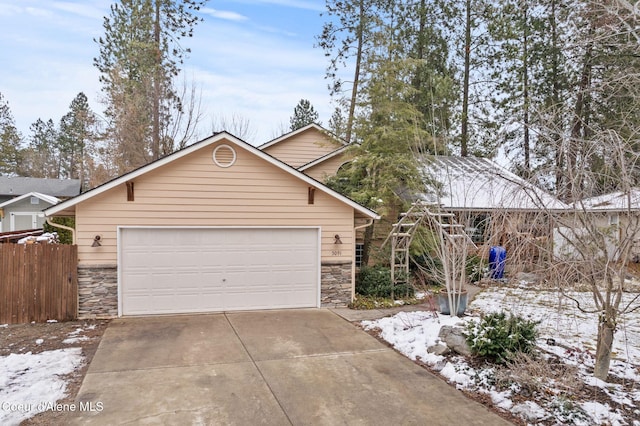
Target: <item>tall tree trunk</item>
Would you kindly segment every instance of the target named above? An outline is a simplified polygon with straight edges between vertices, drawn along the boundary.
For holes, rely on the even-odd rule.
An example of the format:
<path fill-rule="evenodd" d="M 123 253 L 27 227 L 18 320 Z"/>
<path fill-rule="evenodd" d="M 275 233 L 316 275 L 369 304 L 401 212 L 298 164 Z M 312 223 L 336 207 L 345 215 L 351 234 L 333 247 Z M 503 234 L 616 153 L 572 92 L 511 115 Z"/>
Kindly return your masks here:
<path fill-rule="evenodd" d="M 527 179 L 530 175 L 531 168 L 530 161 L 530 143 L 529 120 L 529 106 L 530 102 L 529 97 L 529 84 L 528 61 L 528 12 L 525 0 L 523 14 L 524 12 L 524 26 L 523 49 L 523 103 L 523 117 L 524 135 L 523 139 L 524 161 L 524 166 Z"/>
<path fill-rule="evenodd" d="M 364 37 L 364 29 L 365 9 L 364 0 L 360 0 L 359 5 L 359 20 L 357 32 L 357 49 L 353 83 L 346 129 L 345 138 L 347 143 L 351 142 L 352 133 L 358 90 L 362 57 Z"/>
<path fill-rule="evenodd" d="M 591 67 L 592 43 L 589 43 L 584 55 L 580 81 L 574 107 L 574 114 L 567 154 L 567 170 L 569 178 L 566 183 L 565 196 L 563 197 L 567 202 L 571 202 L 575 201 L 573 195 L 575 185 L 581 186 L 581 182 L 576 182 L 574 178 L 575 169 L 577 162 L 579 147 L 579 141 L 584 137 L 585 109 L 586 102 L 585 95 L 591 80 Z"/>
<path fill-rule="evenodd" d="M 461 120 L 461 156 L 466 157 L 468 154 L 468 129 L 469 89 L 470 61 L 471 39 L 471 0 L 466 0 L 465 36 L 464 55 L 464 66 L 463 89 L 462 122 Z"/>
<path fill-rule="evenodd" d="M 426 24 L 426 14 L 425 10 L 426 4 L 426 0 L 421 0 L 420 4 L 419 15 L 418 31 L 417 40 L 416 58 L 420 63 L 424 58 L 424 48 L 425 42 L 424 31 Z M 422 82 L 421 68 L 422 67 L 418 66 L 413 84 L 413 86 L 418 94 L 422 90 Z"/>
<path fill-rule="evenodd" d="M 156 55 L 154 67 L 153 90 L 153 109 L 152 113 L 153 117 L 152 130 L 152 160 L 156 160 L 159 158 L 160 150 L 160 102 L 161 92 L 160 87 L 162 59 L 162 54 L 160 42 L 160 6 L 161 0 L 155 0 L 154 42 L 156 51 Z"/>
<path fill-rule="evenodd" d="M 564 186 L 563 178 L 564 174 L 563 170 L 564 166 L 564 156 L 560 131 L 562 127 L 562 121 L 560 115 L 561 108 L 560 101 L 560 74 L 559 57 L 560 47 L 558 44 L 558 31 L 556 17 L 556 0 L 552 0 L 551 5 L 551 17 L 552 59 L 552 72 L 553 76 L 552 99 L 552 112 L 553 122 L 551 123 L 553 127 L 551 137 L 554 149 L 554 158 L 555 162 L 554 166 L 556 171 L 555 176 L 556 181 L 555 184 L 556 192 L 558 195 Z"/>
<path fill-rule="evenodd" d="M 598 325 L 598 335 L 596 353 L 595 357 L 594 376 L 595 377 L 606 382 L 610 366 L 612 348 L 615 328 L 612 324 L 614 320 L 610 318 L 606 318 Z"/>

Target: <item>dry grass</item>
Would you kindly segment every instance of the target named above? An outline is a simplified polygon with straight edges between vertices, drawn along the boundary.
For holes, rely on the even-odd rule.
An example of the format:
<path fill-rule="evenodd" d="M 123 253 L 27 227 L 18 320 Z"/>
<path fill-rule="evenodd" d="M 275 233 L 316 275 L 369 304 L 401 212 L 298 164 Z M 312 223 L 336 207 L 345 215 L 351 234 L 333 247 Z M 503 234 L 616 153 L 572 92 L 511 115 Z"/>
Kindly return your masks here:
<path fill-rule="evenodd" d="M 506 388 L 515 383 L 521 388 L 521 394 L 530 395 L 543 394 L 560 391 L 561 394 L 571 393 L 574 390 L 581 387 L 582 383 L 578 374 L 578 368 L 572 365 L 568 365 L 559 360 L 552 358 L 546 358 L 541 355 L 518 353 L 503 367 L 499 368 L 496 372 L 496 381 L 498 386 Z"/>

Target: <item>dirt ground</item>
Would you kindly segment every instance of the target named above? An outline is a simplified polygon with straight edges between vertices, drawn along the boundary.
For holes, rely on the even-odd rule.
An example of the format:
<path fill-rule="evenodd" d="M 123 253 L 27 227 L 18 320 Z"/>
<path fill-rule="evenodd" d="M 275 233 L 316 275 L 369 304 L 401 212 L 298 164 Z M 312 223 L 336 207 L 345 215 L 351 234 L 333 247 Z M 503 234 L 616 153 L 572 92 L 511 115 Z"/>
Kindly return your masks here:
<path fill-rule="evenodd" d="M 76 370 L 65 378 L 67 382 L 66 397 L 58 403 L 72 403 L 77 395 L 87 369 L 97 349 L 103 334 L 109 322 L 108 320 L 82 320 L 78 321 L 22 324 L 0 326 L 0 356 L 6 356 L 12 353 L 17 354 L 22 354 L 30 352 L 34 354 L 46 351 L 66 348 L 81 347 L 84 360 L 82 367 Z M 22 422 L 21 425 L 48 425 L 61 423 L 56 420 L 64 413 L 49 411 L 39 414 Z M 71 336 L 75 338 L 73 343 L 63 343 Z"/>

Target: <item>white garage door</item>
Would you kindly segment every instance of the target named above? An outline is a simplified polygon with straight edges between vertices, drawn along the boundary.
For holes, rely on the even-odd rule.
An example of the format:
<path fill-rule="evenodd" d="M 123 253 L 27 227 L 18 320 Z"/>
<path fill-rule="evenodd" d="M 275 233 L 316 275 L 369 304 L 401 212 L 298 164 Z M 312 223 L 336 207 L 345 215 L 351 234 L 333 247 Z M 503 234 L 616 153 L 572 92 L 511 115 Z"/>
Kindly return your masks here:
<path fill-rule="evenodd" d="M 121 228 L 119 247 L 121 314 L 126 315 L 139 315 L 261 309 L 318 307 L 319 289 L 319 229 L 304 228 Z"/>

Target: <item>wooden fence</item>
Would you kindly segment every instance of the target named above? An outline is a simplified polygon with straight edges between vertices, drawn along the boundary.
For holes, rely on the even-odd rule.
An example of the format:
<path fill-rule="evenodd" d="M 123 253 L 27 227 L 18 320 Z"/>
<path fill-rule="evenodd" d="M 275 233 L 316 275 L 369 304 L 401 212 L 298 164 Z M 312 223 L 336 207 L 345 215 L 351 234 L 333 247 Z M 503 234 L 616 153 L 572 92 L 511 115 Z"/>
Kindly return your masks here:
<path fill-rule="evenodd" d="M 57 244 L 17 244 L 5 243 L 0 245 L 0 324 L 8 323 L 12 324 L 33 322 L 43 322 L 47 320 L 71 320 L 77 317 L 78 284 L 77 271 L 77 246 Z"/>

